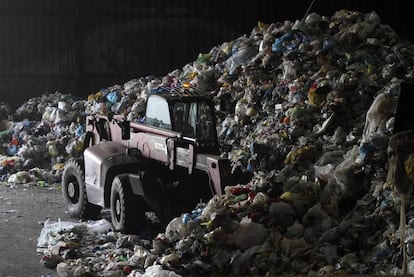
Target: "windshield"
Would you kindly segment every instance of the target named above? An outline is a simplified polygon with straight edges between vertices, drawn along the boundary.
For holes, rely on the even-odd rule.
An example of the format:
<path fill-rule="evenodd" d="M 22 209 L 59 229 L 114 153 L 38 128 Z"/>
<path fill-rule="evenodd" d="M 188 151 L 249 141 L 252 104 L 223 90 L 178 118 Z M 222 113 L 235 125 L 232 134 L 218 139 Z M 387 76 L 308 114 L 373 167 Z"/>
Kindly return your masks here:
<path fill-rule="evenodd" d="M 152 95 L 154 96 L 148 98 L 147 108 L 146 112 L 145 123 L 149 125 L 166 129 L 171 130 L 171 123 L 168 105 L 167 101 L 163 98 L 159 96 L 155 95 Z"/>

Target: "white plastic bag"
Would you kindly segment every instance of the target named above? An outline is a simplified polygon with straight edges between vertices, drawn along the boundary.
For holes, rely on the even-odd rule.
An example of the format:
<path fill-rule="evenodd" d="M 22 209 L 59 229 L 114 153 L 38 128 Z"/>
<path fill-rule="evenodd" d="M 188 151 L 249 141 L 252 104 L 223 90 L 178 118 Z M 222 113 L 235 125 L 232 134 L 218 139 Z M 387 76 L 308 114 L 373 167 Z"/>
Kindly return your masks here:
<path fill-rule="evenodd" d="M 149 267 L 147 267 L 145 273 L 143 273 L 143 274 L 137 271 L 133 271 L 127 276 L 130 277 L 180 277 L 182 276 L 178 274 L 173 271 L 165 270 L 163 269 L 161 265 L 153 265 Z"/>
<path fill-rule="evenodd" d="M 244 217 L 241 221 L 239 227 L 230 237 L 229 241 L 234 244 L 240 249 L 244 251 L 252 246 L 261 244 L 266 239 L 267 235 L 267 229 L 261 224 L 253 222 L 250 218 Z"/>
<path fill-rule="evenodd" d="M 99 219 L 101 220 L 94 220 L 88 221 L 87 226 L 89 232 L 96 233 L 103 233 L 107 232 L 112 229 L 112 225 L 111 224 L 108 220 L 104 219 Z"/>
<path fill-rule="evenodd" d="M 75 226 L 76 223 L 58 220 L 59 221 L 53 221 L 49 219 L 47 219 L 44 223 L 44 225 L 41 231 L 40 235 L 38 239 L 37 247 L 43 248 L 44 247 L 48 247 L 48 245 L 52 245 L 56 244 L 58 240 L 57 237 L 59 232 L 63 230 L 69 229 Z"/>
<path fill-rule="evenodd" d="M 46 247 L 50 245 L 55 245 L 59 240 L 59 232 L 71 229 L 77 226 L 85 226 L 89 232 L 94 233 L 102 233 L 106 232 L 112 228 L 110 222 L 105 219 L 94 221 L 88 221 L 88 223 L 80 223 L 65 221 L 61 221 L 59 218 L 58 221 L 53 221 L 48 218 L 45 222 L 38 239 L 37 247 L 41 248 Z"/>

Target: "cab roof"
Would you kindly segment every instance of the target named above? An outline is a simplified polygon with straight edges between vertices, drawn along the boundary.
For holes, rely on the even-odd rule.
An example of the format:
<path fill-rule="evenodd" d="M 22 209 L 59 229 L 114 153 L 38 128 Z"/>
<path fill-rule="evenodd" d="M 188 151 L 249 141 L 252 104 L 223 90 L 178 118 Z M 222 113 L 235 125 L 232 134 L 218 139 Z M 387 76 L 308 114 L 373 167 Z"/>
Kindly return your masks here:
<path fill-rule="evenodd" d="M 173 92 L 172 92 L 151 93 L 148 97 L 155 96 L 153 95 L 158 96 L 163 98 L 169 101 L 212 101 L 212 98 L 207 95 L 208 94 L 203 93 L 191 92 L 183 91 L 177 92 L 175 91 Z"/>

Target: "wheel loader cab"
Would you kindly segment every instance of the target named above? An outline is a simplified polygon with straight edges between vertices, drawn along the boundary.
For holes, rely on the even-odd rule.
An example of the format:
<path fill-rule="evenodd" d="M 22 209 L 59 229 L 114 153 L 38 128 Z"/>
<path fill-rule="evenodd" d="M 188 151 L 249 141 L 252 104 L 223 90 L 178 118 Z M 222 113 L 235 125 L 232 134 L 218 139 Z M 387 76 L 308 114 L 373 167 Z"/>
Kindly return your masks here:
<path fill-rule="evenodd" d="M 178 132 L 184 137 L 196 139 L 199 152 L 204 152 L 214 154 L 218 154 L 219 150 L 214 111 L 214 106 L 210 99 L 198 96 L 176 96 L 169 94 L 157 94 L 155 95 L 150 95 L 147 101 L 147 106 L 145 119 L 145 123 L 149 125 Z"/>

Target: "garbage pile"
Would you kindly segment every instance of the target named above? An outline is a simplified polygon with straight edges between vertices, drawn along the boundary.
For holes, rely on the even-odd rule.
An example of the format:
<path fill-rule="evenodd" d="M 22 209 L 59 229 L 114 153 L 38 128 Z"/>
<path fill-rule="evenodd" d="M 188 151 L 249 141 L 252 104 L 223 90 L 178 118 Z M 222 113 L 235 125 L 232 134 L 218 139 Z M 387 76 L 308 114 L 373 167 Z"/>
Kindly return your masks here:
<path fill-rule="evenodd" d="M 60 183 L 65 160 L 69 157 L 76 157 L 80 155 L 84 130 L 84 104 L 87 100 L 81 100 L 71 95 L 56 92 L 30 99 L 13 113 L 5 102 L 0 107 L 0 181 L 10 183 L 28 184 L 32 183 L 42 186 L 55 185 Z"/>
<path fill-rule="evenodd" d="M 141 121 L 146 95 L 185 85 L 206 92 L 217 104 L 219 137 L 226 155 L 235 166 L 255 174 L 247 185 L 227 187 L 224 196 L 218 196 L 171 221 L 163 232 L 152 238 L 121 234 L 110 231 L 104 234 L 78 231 L 72 228 L 59 232 L 58 248 L 50 244 L 42 260 L 54 260 L 48 267 L 55 267 L 62 277 L 89 273 L 101 276 L 146 276 L 146 270 L 159 270 L 158 274 L 199 275 L 283 275 L 288 274 L 321 275 L 344 274 L 396 274 L 400 272 L 403 257 L 400 246 L 399 217 L 400 196 L 386 180 L 388 158 L 387 151 L 401 82 L 414 82 L 414 45 L 394 32 L 390 26 L 382 24 L 377 14 L 340 10 L 329 17 L 311 13 L 302 21 L 288 21 L 270 24 L 259 23 L 250 34 L 212 48 L 209 53 L 201 53 L 195 61 L 162 77 L 147 76 L 101 90 L 89 96 L 84 103 L 84 114 L 115 112 L 124 115 L 130 120 Z M 408 211 L 406 243 L 409 260 L 409 272 L 414 273 L 414 224 L 412 211 Z M 65 145 L 64 138 L 78 142 L 80 121 L 60 129 L 52 141 Z M 49 117 L 43 116 L 40 124 L 55 128 L 43 122 L 51 122 L 52 110 Z M 68 102 L 71 109 L 76 109 L 78 102 Z"/>

